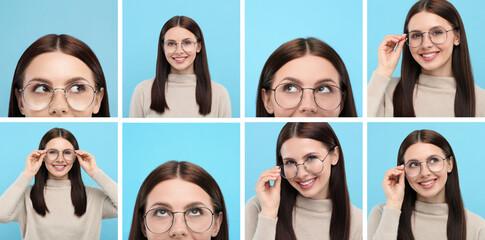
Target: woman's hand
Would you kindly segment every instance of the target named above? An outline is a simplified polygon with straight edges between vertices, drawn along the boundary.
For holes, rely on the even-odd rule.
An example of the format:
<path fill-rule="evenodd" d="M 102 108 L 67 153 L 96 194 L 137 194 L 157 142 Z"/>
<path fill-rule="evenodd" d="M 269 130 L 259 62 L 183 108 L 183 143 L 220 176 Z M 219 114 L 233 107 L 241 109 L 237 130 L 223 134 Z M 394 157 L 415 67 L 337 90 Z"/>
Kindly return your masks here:
<path fill-rule="evenodd" d="M 261 173 L 255 188 L 258 198 L 262 208 L 260 215 L 270 218 L 276 219 L 280 202 L 280 188 L 281 182 L 280 167 L 277 166 L 272 168 Z M 275 181 L 273 186 L 270 185 L 270 181 Z"/>
<path fill-rule="evenodd" d="M 401 35 L 389 35 L 385 36 L 378 48 L 378 67 L 375 71 L 385 76 L 390 78 L 396 67 L 398 63 L 406 38 L 406 33 Z"/>
<path fill-rule="evenodd" d="M 45 156 L 46 150 L 34 150 L 27 156 L 26 161 L 26 167 L 24 171 L 26 173 L 32 177 L 34 177 L 35 176 L 42 165 L 44 156 Z"/>
<path fill-rule="evenodd" d="M 75 153 L 81 166 L 90 177 L 93 178 L 94 174 L 100 169 L 97 166 L 95 159 L 93 155 L 85 151 L 81 150 L 75 150 Z"/>
<path fill-rule="evenodd" d="M 405 182 L 404 165 L 401 165 L 390 169 L 386 171 L 382 185 L 386 199 L 386 203 L 385 206 L 396 209 L 401 210 L 401 208 L 404 197 Z"/>

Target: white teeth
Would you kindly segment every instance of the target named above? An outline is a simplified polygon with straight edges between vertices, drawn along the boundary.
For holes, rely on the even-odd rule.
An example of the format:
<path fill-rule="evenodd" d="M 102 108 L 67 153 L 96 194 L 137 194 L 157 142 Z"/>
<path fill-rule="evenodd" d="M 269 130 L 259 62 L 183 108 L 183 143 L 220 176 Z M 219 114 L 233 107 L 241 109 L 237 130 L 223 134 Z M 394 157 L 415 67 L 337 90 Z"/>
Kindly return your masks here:
<path fill-rule="evenodd" d="M 430 54 L 424 54 L 421 56 L 426 57 L 431 57 L 437 54 L 438 53 L 432 53 Z"/>
<path fill-rule="evenodd" d="M 426 186 L 431 184 L 436 180 L 432 180 L 428 182 L 421 183 L 419 184 Z"/>
<path fill-rule="evenodd" d="M 186 58 L 183 57 L 179 58 L 175 58 L 176 61 L 181 61 L 185 59 Z"/>
<path fill-rule="evenodd" d="M 309 184 L 315 181 L 315 177 L 314 179 L 312 179 L 306 182 L 300 182 L 300 184 L 304 186 Z"/>
<path fill-rule="evenodd" d="M 64 167 L 65 166 L 53 166 L 58 170 L 62 170 Z"/>

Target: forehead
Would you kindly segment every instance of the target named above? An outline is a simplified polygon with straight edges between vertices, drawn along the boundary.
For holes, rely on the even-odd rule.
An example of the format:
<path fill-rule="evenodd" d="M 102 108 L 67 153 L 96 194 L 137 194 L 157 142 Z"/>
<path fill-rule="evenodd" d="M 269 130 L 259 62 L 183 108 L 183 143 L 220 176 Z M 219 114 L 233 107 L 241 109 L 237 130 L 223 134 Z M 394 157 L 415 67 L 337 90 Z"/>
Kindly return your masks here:
<path fill-rule="evenodd" d="M 283 79 L 288 77 L 297 79 L 302 82 L 303 86 L 312 87 L 316 85 L 320 80 L 328 79 L 332 80 L 335 85 L 340 86 L 339 79 L 339 74 L 337 70 L 330 61 L 322 57 L 311 55 L 305 55 L 305 56 L 291 60 L 280 68 L 275 74 L 273 85 L 279 84 Z"/>
<path fill-rule="evenodd" d="M 310 152 L 318 152 L 324 154 L 328 151 L 327 147 L 321 142 L 313 139 L 307 138 L 302 138 L 294 137 L 287 140 L 283 143 L 281 147 L 280 152 L 283 158 L 289 157 L 294 158 L 301 157 Z"/>
<path fill-rule="evenodd" d="M 429 143 L 425 143 L 419 142 L 410 146 L 406 151 L 404 155 L 404 160 L 424 160 L 430 156 L 435 155 L 437 155 L 443 157 L 444 153 L 442 149 L 435 145 Z"/>
<path fill-rule="evenodd" d="M 436 14 L 425 11 L 422 11 L 412 16 L 408 24 L 408 30 L 411 31 L 427 31 L 432 28 L 435 27 L 439 26 L 443 27 L 447 30 L 452 27 L 450 23 L 445 19 Z"/>
<path fill-rule="evenodd" d="M 178 26 L 176 27 L 170 28 L 165 34 L 164 38 L 166 39 L 164 40 L 173 40 L 178 41 L 186 39 L 189 39 L 196 40 L 196 36 L 193 33 L 186 29 Z"/>
<path fill-rule="evenodd" d="M 28 82 L 34 79 L 43 79 L 48 81 L 55 85 L 61 85 L 71 79 L 81 77 L 85 79 L 89 83 L 94 84 L 94 80 L 93 73 L 86 64 L 79 59 L 71 55 L 70 55 L 58 51 L 54 52 L 50 52 L 41 54 L 32 59 L 25 71 L 24 78 L 24 86 Z"/>
<path fill-rule="evenodd" d="M 212 209 L 212 201 L 208 193 L 205 192 L 202 188 L 195 184 L 181 179 L 177 178 L 163 181 L 157 184 L 148 195 L 146 201 L 146 210 L 151 208 L 156 203 L 163 203 L 171 206 L 175 210 L 183 210 L 185 206 L 191 203 L 196 202 L 201 202 L 208 207 Z"/>
<path fill-rule="evenodd" d="M 55 149 L 62 149 L 60 150 L 67 149 L 72 149 L 74 148 L 72 144 L 67 140 L 63 138 L 59 137 L 55 138 L 54 138 L 47 142 L 46 147 L 46 149 L 54 148 Z"/>

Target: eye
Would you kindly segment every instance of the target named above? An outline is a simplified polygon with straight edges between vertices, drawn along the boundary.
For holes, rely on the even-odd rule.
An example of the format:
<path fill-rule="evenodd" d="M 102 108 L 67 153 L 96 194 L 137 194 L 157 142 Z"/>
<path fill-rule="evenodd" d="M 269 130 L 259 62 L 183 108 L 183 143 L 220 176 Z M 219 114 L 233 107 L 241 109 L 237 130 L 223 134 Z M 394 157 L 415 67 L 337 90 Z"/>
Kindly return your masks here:
<path fill-rule="evenodd" d="M 87 86 L 84 84 L 74 84 L 70 86 L 68 91 L 72 93 L 83 93 L 87 91 Z"/>
<path fill-rule="evenodd" d="M 154 210 L 154 214 L 152 215 L 159 217 L 165 217 L 169 215 L 169 211 L 168 210 L 163 208 L 159 208 L 159 209 Z"/>
<path fill-rule="evenodd" d="M 64 156 L 70 156 L 74 153 L 70 150 L 64 150 L 63 153 Z"/>
<path fill-rule="evenodd" d="M 183 44 L 184 46 L 188 46 L 192 45 L 192 42 L 190 41 L 184 41 Z"/>
<path fill-rule="evenodd" d="M 444 30 L 442 29 L 436 29 L 430 32 L 432 33 L 429 33 L 433 36 L 438 36 L 444 34 Z"/>
<path fill-rule="evenodd" d="M 441 159 L 438 157 L 433 157 L 429 159 L 429 163 L 438 163 L 443 159 Z"/>
<path fill-rule="evenodd" d="M 187 215 L 192 216 L 196 216 L 203 215 L 203 212 L 201 208 L 200 208 L 194 207 L 196 208 L 191 208 L 187 210 Z"/>
<path fill-rule="evenodd" d="M 290 83 L 286 83 L 288 84 L 285 84 L 281 86 L 283 91 L 283 92 L 292 93 L 299 92 L 300 87 L 297 85 Z"/>
<path fill-rule="evenodd" d="M 168 46 L 174 46 L 177 44 L 174 42 L 166 42 L 165 44 Z"/>
<path fill-rule="evenodd" d="M 320 86 L 317 88 L 315 90 L 316 93 L 327 93 L 332 92 L 331 87 L 327 85 L 323 85 L 321 86 Z"/>
<path fill-rule="evenodd" d="M 408 167 L 411 168 L 419 167 L 421 165 L 417 162 L 410 162 L 409 164 L 408 162 Z"/>
<path fill-rule="evenodd" d="M 53 155 L 57 154 L 57 150 L 53 149 L 49 149 L 51 150 L 48 150 L 47 154 L 52 155 Z"/>
<path fill-rule="evenodd" d="M 297 163 L 293 161 L 288 161 L 284 163 L 284 166 L 295 166 Z"/>
<path fill-rule="evenodd" d="M 38 93 L 50 93 L 51 91 L 51 87 L 49 85 L 45 84 L 36 84 L 31 87 L 31 92 Z"/>
<path fill-rule="evenodd" d="M 411 39 L 415 39 L 422 38 L 422 33 L 414 32 L 415 33 L 411 33 L 410 36 Z"/>

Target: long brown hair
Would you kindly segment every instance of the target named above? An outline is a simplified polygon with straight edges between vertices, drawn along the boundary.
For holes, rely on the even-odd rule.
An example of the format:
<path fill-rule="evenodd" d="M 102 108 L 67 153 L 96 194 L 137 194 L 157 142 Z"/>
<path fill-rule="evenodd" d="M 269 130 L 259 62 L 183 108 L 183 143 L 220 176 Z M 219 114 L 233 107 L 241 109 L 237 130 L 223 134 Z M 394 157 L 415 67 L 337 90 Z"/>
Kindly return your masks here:
<path fill-rule="evenodd" d="M 97 90 L 104 88 L 103 98 L 98 113 L 91 115 L 94 117 L 109 117 L 110 115 L 109 111 L 108 94 L 105 77 L 101 65 L 93 51 L 82 41 L 69 35 L 63 34 L 59 35 L 55 34 L 50 34 L 42 37 L 37 40 L 28 47 L 22 55 L 17 64 L 14 75 L 11 88 L 8 117 L 25 117 L 20 111 L 18 101 L 15 92 L 23 88 L 24 74 L 26 69 L 34 58 L 43 53 L 54 52 L 58 51 L 72 56 L 77 58 L 86 64 L 92 72 L 94 77 Z"/>
<path fill-rule="evenodd" d="M 225 240 L 229 239 L 228 225 L 227 218 L 227 213 L 223 196 L 221 191 L 217 183 L 211 175 L 198 165 L 183 161 L 170 161 L 161 165 L 152 171 L 143 182 L 139 190 L 135 203 L 132 222 L 129 236 L 129 240 L 147 240 L 145 234 L 144 215 L 146 211 L 146 201 L 149 194 L 157 184 L 163 181 L 178 178 L 195 184 L 202 188 L 210 197 L 214 206 L 215 213 L 223 213 L 223 219 L 217 236 L 210 239 L 215 240 Z"/>
<path fill-rule="evenodd" d="M 312 55 L 324 58 L 331 62 L 339 74 L 340 86 L 344 94 L 342 111 L 338 117 L 357 117 L 356 109 L 352 91 L 351 84 L 347 70 L 342 60 L 335 50 L 323 41 L 311 37 L 309 38 L 298 38 L 283 44 L 270 55 L 263 68 L 260 78 L 257 91 L 256 108 L 256 117 L 274 117 L 274 114 L 270 114 L 267 112 L 262 99 L 262 89 L 271 89 L 275 73 L 284 65 L 290 61 L 307 55 Z"/>
<path fill-rule="evenodd" d="M 408 25 L 411 18 L 416 14 L 423 11 L 433 13 L 445 19 L 451 24 L 454 29 L 455 34 L 459 34 L 461 43 L 457 46 L 453 46 L 452 61 L 452 70 L 457 86 L 455 97 L 454 110 L 456 117 L 474 117 L 476 104 L 474 79 L 472 71 L 465 30 L 461 17 L 455 7 L 449 2 L 445 0 L 420 0 L 409 11 L 404 24 L 404 33 L 408 33 Z M 394 117 L 415 117 L 415 113 L 413 103 L 413 92 L 421 71 L 421 67 L 412 56 L 409 48 L 404 47 L 403 50 L 401 69 L 401 79 L 397 85 L 393 95 Z"/>
<path fill-rule="evenodd" d="M 173 27 L 181 27 L 186 29 L 195 35 L 197 42 L 201 48 L 194 61 L 194 71 L 197 79 L 196 90 L 196 101 L 199 106 L 199 113 L 202 115 L 208 115 L 211 111 L 212 97 L 211 84 L 211 80 L 209 72 L 207 57 L 203 35 L 201 30 L 197 23 L 191 18 L 184 16 L 174 16 L 165 23 L 161 30 L 159 38 L 156 68 L 156 76 L 155 76 L 151 91 L 151 102 L 150 109 L 163 114 L 165 110 L 169 108 L 165 97 L 166 85 L 171 67 L 166 58 L 163 47 L 166 32 Z"/>
<path fill-rule="evenodd" d="M 331 166 L 331 175 L 329 181 L 329 195 L 332 202 L 332 214 L 330 224 L 330 239 L 335 240 L 342 240 L 349 239 L 350 233 L 350 203 L 346 179 L 344 164 L 344 158 L 341 146 L 335 133 L 328 123 L 320 122 L 314 122 L 310 123 L 287 123 L 282 129 L 277 140 L 276 155 L 277 159 L 275 164 L 279 165 L 283 163 L 280 150 L 284 142 L 293 137 L 304 138 L 309 138 L 321 142 L 330 152 L 335 150 L 338 146 L 339 156 L 337 164 Z M 278 214 L 278 220 L 276 228 L 276 239 L 281 240 L 296 240 L 296 236 L 292 224 L 292 213 L 298 192 L 285 178 L 282 178 L 280 196 L 282 200 L 280 203 Z"/>
<path fill-rule="evenodd" d="M 415 130 L 404 139 L 399 149 L 397 161 L 397 166 L 404 164 L 404 155 L 409 147 L 416 143 L 427 143 L 432 144 L 440 148 L 448 159 L 452 160 L 452 171 L 448 173 L 447 181 L 445 185 L 445 199 L 448 206 L 447 238 L 450 240 L 466 240 L 466 222 L 464 206 L 459 185 L 458 168 L 456 158 L 450 145 L 446 139 L 440 134 L 431 130 Z M 398 237 L 399 240 L 413 240 L 414 238 L 411 226 L 411 217 L 414 210 L 417 195 L 406 179 L 405 184 L 405 193 L 401 210 L 401 214 L 399 222 Z"/>
<path fill-rule="evenodd" d="M 85 187 L 82 180 L 80 165 L 76 157 L 70 170 L 68 176 L 71 182 L 71 200 L 75 210 L 74 214 L 80 218 L 86 211 L 87 200 Z M 44 198 L 44 190 L 48 177 L 48 171 L 44 161 L 39 170 L 35 176 L 35 181 L 30 193 L 30 197 L 34 208 L 37 213 L 42 216 L 45 216 L 49 211 Z M 46 133 L 42 138 L 39 145 L 39 150 L 44 150 L 49 141 L 56 138 L 62 138 L 70 142 L 73 146 L 75 150 L 79 150 L 79 146 L 77 140 L 71 132 L 62 128 L 53 128 Z"/>

